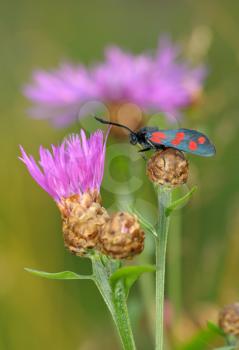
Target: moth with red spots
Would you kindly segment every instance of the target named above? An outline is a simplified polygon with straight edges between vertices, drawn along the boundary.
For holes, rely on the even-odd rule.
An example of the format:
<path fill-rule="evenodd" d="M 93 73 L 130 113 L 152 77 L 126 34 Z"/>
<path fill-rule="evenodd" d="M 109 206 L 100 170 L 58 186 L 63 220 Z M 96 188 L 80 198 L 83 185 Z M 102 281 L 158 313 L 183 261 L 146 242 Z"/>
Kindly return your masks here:
<path fill-rule="evenodd" d="M 139 152 L 144 152 L 153 149 L 158 150 L 168 148 L 173 148 L 184 152 L 206 157 L 209 157 L 215 155 L 215 146 L 211 142 L 207 136 L 202 133 L 195 130 L 187 129 L 183 128 L 177 129 L 161 130 L 156 127 L 142 127 L 139 131 L 135 132 L 130 129 L 126 126 L 121 124 L 116 123 L 107 121 L 97 117 L 94 118 L 102 123 L 116 126 L 124 128 L 128 130 L 129 132 L 130 143 L 134 145 L 139 144 L 144 147 Z"/>

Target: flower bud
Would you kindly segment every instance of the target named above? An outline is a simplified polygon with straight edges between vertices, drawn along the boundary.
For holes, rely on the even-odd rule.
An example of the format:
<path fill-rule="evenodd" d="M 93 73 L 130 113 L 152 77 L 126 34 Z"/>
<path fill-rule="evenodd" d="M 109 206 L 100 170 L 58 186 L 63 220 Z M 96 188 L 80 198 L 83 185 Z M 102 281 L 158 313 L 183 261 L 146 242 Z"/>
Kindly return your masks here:
<path fill-rule="evenodd" d="M 98 239 L 101 228 L 109 218 L 106 210 L 101 205 L 101 199 L 98 192 L 90 192 L 88 191 L 81 195 L 72 196 L 61 200 L 60 204 L 58 204 L 62 215 L 63 225 L 63 234 L 65 246 L 75 255 L 83 256 L 87 254 L 89 249 L 92 249 L 96 247 L 98 243 Z"/>
<path fill-rule="evenodd" d="M 189 169 L 188 162 L 182 152 L 178 150 L 171 148 L 166 148 L 168 149 L 158 151 L 150 158 L 147 164 L 147 175 L 151 181 L 158 185 L 174 186 L 173 187 L 181 185 L 187 182 Z"/>
<path fill-rule="evenodd" d="M 144 248 L 144 233 L 141 228 L 138 220 L 136 216 L 131 214 L 122 212 L 118 212 L 113 215 L 105 225 L 103 228 L 99 238 L 100 244 L 99 248 L 102 253 L 115 259 L 130 259 L 134 256 L 142 252 Z"/>
<path fill-rule="evenodd" d="M 219 325 L 226 334 L 231 334 L 235 336 L 239 336 L 239 303 L 236 303 L 228 305 L 221 310 L 219 314 Z"/>

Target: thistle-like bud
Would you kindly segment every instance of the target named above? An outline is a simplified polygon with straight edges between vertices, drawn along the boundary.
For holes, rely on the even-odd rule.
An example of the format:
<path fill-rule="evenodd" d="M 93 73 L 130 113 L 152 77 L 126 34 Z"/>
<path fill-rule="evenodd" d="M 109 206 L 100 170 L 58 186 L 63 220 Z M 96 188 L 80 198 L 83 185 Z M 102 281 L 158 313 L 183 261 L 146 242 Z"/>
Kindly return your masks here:
<path fill-rule="evenodd" d="M 100 244 L 99 249 L 106 255 L 111 257 L 115 259 L 130 259 L 134 256 L 142 252 L 144 248 L 144 233 L 141 228 L 138 220 L 136 216 L 128 213 L 122 212 L 118 212 L 113 215 L 103 228 L 99 238 Z"/>
<path fill-rule="evenodd" d="M 164 149 L 166 150 L 157 151 L 149 160 L 147 164 L 147 175 L 151 181 L 158 185 L 174 186 L 173 187 L 181 185 L 187 182 L 189 169 L 188 162 L 185 157 L 183 153 L 178 150 L 171 148 Z"/>
<path fill-rule="evenodd" d="M 106 210 L 102 207 L 100 195 L 97 191 L 93 192 L 88 191 L 81 195 L 75 195 L 62 200 L 58 205 L 61 212 L 63 223 L 63 234 L 65 246 L 75 255 L 83 256 L 87 254 L 89 249 L 96 248 L 100 231 L 102 227 L 109 218 Z"/>
<path fill-rule="evenodd" d="M 238 337 L 239 335 L 239 302 L 225 306 L 220 312 L 219 315 L 219 320 L 218 322 L 221 329 L 227 334 L 231 334 Z"/>

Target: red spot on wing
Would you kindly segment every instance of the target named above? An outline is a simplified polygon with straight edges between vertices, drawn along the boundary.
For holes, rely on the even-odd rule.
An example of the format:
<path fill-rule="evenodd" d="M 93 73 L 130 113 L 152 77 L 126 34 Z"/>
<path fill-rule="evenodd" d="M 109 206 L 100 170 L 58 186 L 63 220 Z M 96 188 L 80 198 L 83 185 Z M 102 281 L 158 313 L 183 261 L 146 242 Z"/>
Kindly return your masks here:
<path fill-rule="evenodd" d="M 198 138 L 198 143 L 200 144 L 204 144 L 206 142 L 206 138 L 203 136 L 202 136 Z"/>
<path fill-rule="evenodd" d="M 175 137 L 171 142 L 171 144 L 177 146 L 175 145 L 179 145 L 184 138 L 185 135 L 184 132 L 178 132 Z"/>
<path fill-rule="evenodd" d="M 154 134 L 153 132 L 153 137 L 155 134 L 161 139 L 162 138 L 163 139 L 167 138 L 166 137 L 165 133 L 161 132 L 155 132 Z"/>
<path fill-rule="evenodd" d="M 195 151 L 198 147 L 197 143 L 194 141 L 190 141 L 188 146 L 191 151 Z"/>
<path fill-rule="evenodd" d="M 184 132 L 179 132 L 176 134 L 176 138 L 182 140 L 183 140 L 185 135 Z"/>
<path fill-rule="evenodd" d="M 181 140 L 176 138 L 172 140 L 171 143 L 173 145 L 179 145 L 181 142 Z"/>
<path fill-rule="evenodd" d="M 168 137 L 162 132 L 154 132 L 151 137 L 150 140 L 151 141 L 157 143 L 161 143 L 161 139 L 164 139 Z"/>

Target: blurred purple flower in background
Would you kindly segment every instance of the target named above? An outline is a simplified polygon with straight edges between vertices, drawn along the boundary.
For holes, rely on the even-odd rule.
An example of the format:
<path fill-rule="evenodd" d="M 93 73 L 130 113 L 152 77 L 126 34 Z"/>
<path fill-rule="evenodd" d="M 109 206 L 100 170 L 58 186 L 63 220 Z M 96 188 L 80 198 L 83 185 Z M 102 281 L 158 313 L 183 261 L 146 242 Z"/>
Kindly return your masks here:
<path fill-rule="evenodd" d="M 81 106 L 88 102 L 97 100 L 106 104 L 130 102 L 136 104 L 144 111 L 158 111 L 175 114 L 191 105 L 201 90 L 206 73 L 205 68 L 201 67 L 192 68 L 188 63 L 179 58 L 180 51 L 179 47 L 173 44 L 167 39 L 162 39 L 155 55 L 144 54 L 138 55 L 127 53 L 115 46 L 106 49 L 104 61 L 88 68 L 81 65 L 75 65 L 66 64 L 62 65 L 56 70 L 48 72 L 42 71 L 34 71 L 31 84 L 25 86 L 24 93 L 32 101 L 33 105 L 30 112 L 33 117 L 45 119 L 49 119 L 55 124 L 60 126 L 69 124 L 78 118 Z"/>
<path fill-rule="evenodd" d="M 66 125 L 76 120 L 80 108 L 83 103 L 94 98 L 96 94 L 96 88 L 91 79 L 87 70 L 83 66 L 79 65 L 62 64 L 58 69 L 48 72 L 42 70 L 38 70 L 34 72 L 32 77 L 33 81 L 31 85 L 26 86 L 24 90 L 25 95 L 32 101 L 34 105 L 30 110 L 30 114 L 34 117 L 41 119 L 51 119 L 52 122 L 60 126 Z"/>
<path fill-rule="evenodd" d="M 57 146 L 52 145 L 52 152 L 46 149 L 41 146 L 39 151 L 40 157 L 39 165 L 32 156 L 28 156 L 21 146 L 22 159 L 20 158 L 25 164 L 29 172 L 34 179 L 49 195 L 53 197 L 56 202 L 60 202 L 63 198 L 67 198 L 73 195 L 80 195 L 89 190 L 99 192 L 103 176 L 106 144 L 106 138 L 104 142 L 103 132 L 99 130 L 94 133 L 87 139 L 85 133 L 82 129 L 80 136 L 74 135 L 63 141 L 61 145 Z"/>

